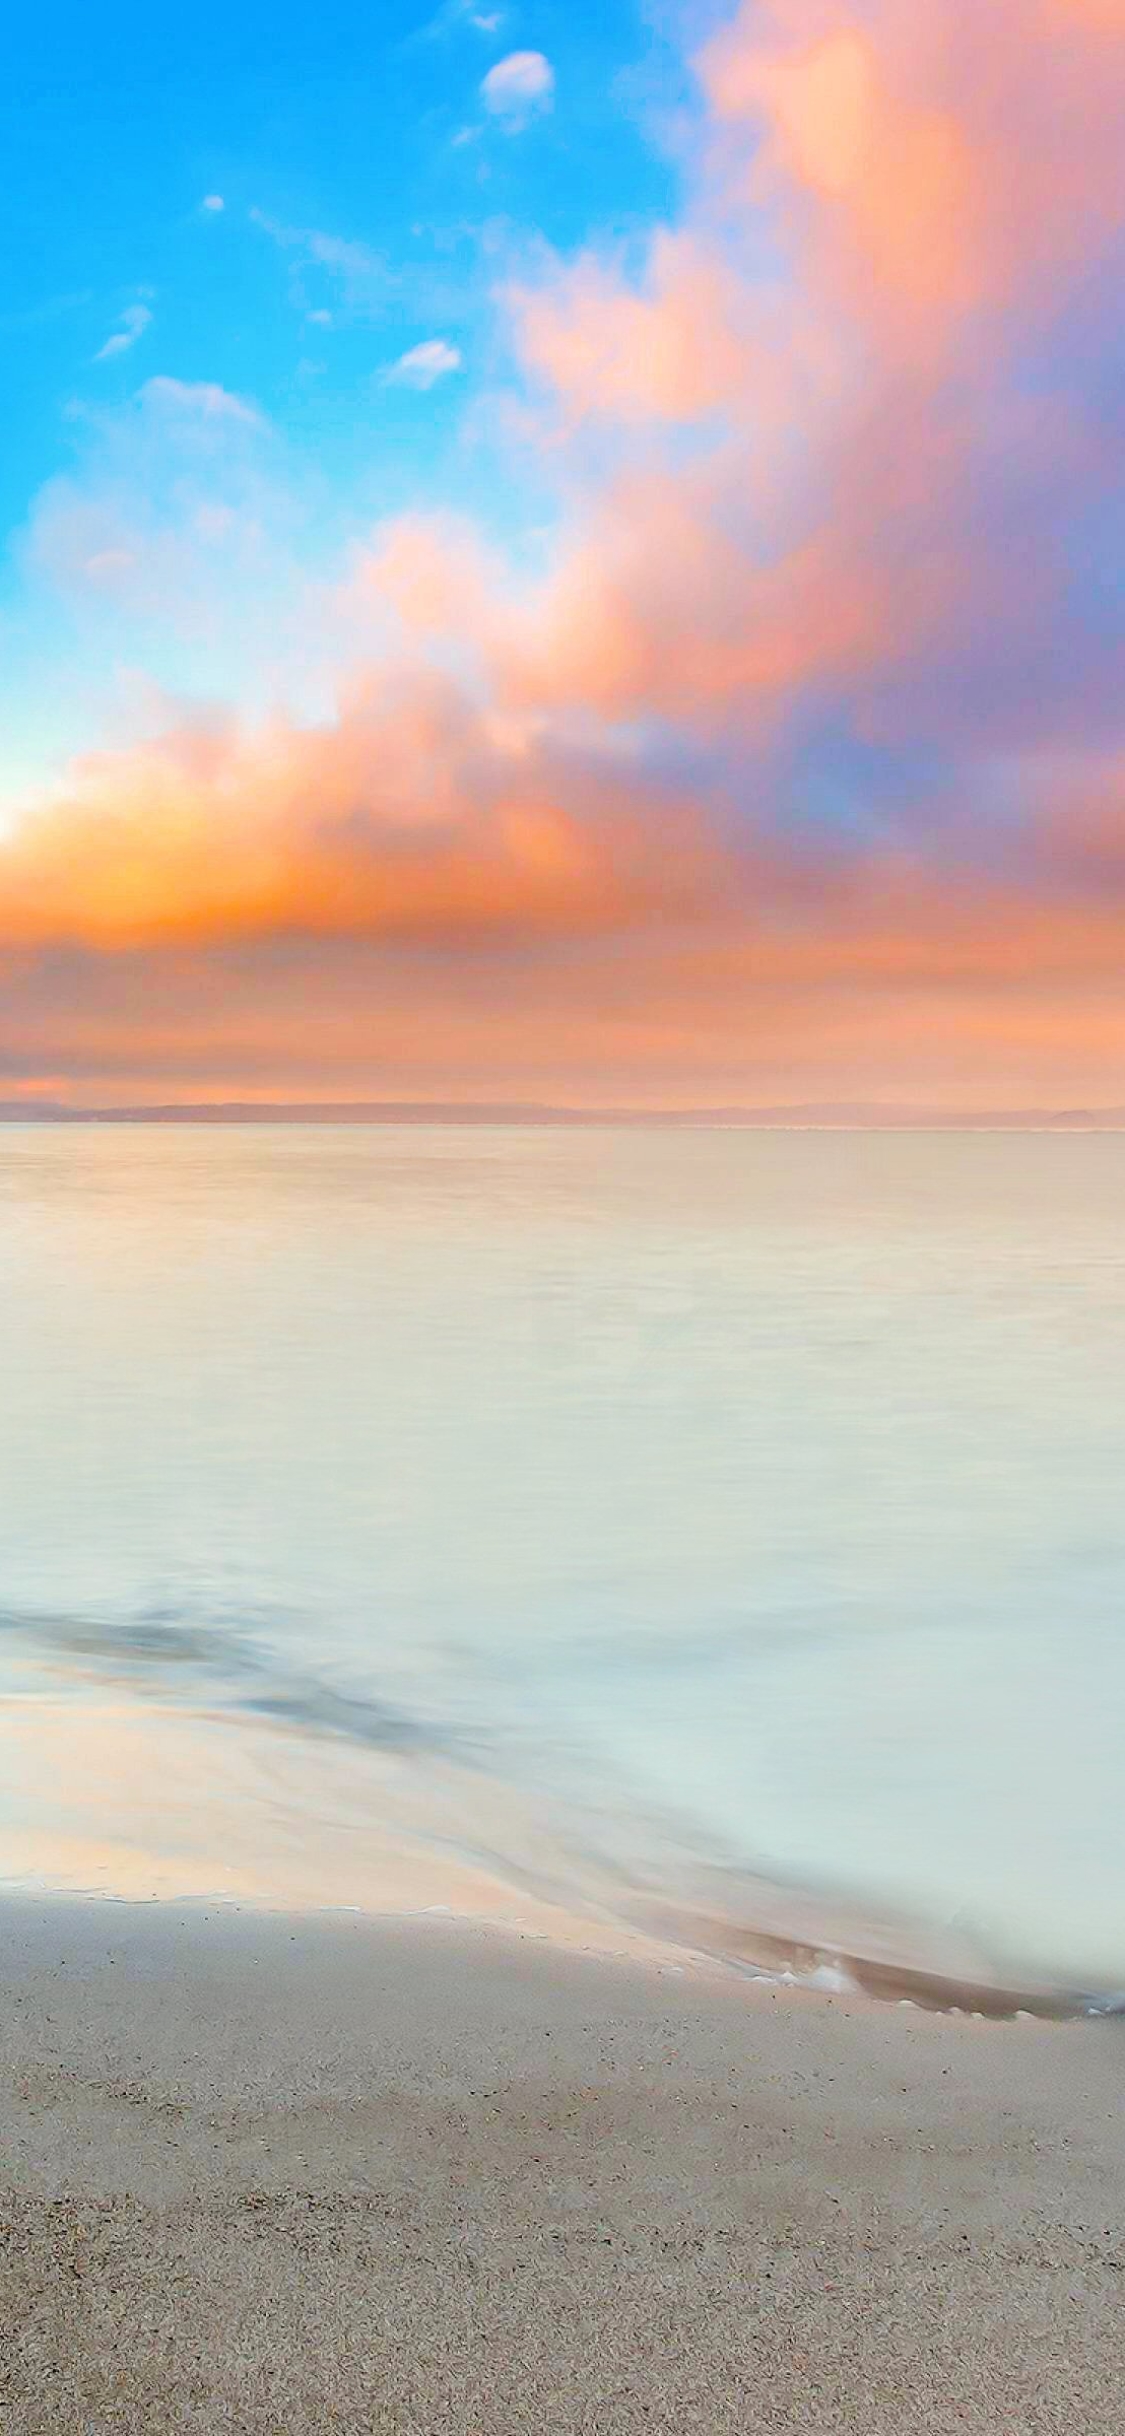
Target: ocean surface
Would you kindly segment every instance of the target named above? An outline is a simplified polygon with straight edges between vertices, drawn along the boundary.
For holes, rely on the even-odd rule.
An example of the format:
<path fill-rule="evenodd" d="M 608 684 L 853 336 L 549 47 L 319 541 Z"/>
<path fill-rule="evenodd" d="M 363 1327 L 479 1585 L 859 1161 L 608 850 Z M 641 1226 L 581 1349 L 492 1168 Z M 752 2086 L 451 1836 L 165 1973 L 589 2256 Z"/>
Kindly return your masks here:
<path fill-rule="evenodd" d="M 395 1909 L 443 1908 L 611 1931 L 824 1979 L 872 1966 L 1059 1990 L 1079 2004 L 1125 1987 L 1125 1136 L 687 1131 L 653 1128 L 0 1127 L 0 1883 Z"/>

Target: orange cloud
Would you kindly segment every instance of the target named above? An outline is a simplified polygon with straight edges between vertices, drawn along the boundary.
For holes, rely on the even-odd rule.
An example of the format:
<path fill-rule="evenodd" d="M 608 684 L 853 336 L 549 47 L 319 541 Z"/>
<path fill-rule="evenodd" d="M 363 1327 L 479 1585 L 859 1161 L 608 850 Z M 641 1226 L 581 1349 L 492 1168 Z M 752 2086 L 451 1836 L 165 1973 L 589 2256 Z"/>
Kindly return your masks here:
<path fill-rule="evenodd" d="M 1017 892 L 936 886 L 932 874 L 872 870 L 860 888 L 818 903 L 751 889 L 701 916 L 679 912 L 573 941 L 560 933 L 444 936 L 437 956 L 432 939 L 291 936 L 129 948 L 31 951 L 0 958 L 5 1063 L 16 1041 L 27 1072 L 67 1072 L 79 1098 L 335 1096 L 686 1105 L 870 1098 L 970 1107 L 1120 1100 L 1125 1014 L 1119 983 L 1125 926 L 1122 904 L 1074 904 L 1060 912 Z"/>
<path fill-rule="evenodd" d="M 76 771 L 71 789 L 0 842 L 0 945 L 78 942 L 109 950 L 156 943 L 210 942 L 291 933 L 414 939 L 504 932 L 580 934 L 621 925 L 697 885 L 702 852 L 682 807 L 675 843 L 641 813 L 624 774 L 615 786 L 522 751 L 498 752 L 481 717 L 449 680 L 420 673 L 390 675 L 354 680 L 332 725 L 302 728 L 280 722 L 260 734 L 175 730 L 134 751 L 92 757 Z"/>

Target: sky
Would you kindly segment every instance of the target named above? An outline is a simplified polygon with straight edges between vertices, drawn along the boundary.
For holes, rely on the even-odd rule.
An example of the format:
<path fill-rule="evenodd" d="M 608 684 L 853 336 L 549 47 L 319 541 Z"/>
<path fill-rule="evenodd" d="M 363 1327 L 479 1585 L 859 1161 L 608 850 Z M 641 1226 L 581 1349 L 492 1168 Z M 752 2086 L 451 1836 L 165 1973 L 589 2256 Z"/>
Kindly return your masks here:
<path fill-rule="evenodd" d="M 1125 1105 L 1125 0 L 511 0 L 198 6 L 184 20 L 130 0 L 59 5 L 13 24 L 0 103 L 6 230 L 0 289 L 0 1098 L 104 1105 L 234 1098 L 674 1106 L 880 1103 L 937 1110 Z"/>

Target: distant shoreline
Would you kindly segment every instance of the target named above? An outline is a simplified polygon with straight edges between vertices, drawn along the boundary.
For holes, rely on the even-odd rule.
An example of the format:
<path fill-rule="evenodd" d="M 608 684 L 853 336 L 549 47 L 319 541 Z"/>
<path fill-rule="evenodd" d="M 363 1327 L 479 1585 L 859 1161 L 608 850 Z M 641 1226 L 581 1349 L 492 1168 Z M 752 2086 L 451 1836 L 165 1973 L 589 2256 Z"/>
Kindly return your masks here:
<path fill-rule="evenodd" d="M 1125 1132 L 1125 1108 L 932 1112 L 874 1105 L 677 1108 L 662 1109 L 557 1107 L 544 1104 L 464 1104 L 408 1102 L 301 1103 L 211 1102 L 78 1108 L 59 1103 L 0 1101 L 0 1126 L 183 1125 L 490 1127 L 734 1129 L 805 1132 Z"/>

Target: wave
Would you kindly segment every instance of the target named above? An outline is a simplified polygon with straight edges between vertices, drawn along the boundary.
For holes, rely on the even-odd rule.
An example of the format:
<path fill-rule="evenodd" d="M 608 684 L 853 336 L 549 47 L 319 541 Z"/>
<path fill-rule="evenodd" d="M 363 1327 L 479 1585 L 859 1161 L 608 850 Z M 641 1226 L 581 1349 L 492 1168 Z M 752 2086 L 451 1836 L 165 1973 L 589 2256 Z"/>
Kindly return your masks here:
<path fill-rule="evenodd" d="M 347 1691 L 309 1670 L 287 1668 L 266 1638 L 247 1630 L 244 1615 L 237 1624 L 185 1622 L 177 1612 L 153 1606 L 123 1621 L 8 1608 L 0 1609 L 0 1634 L 27 1646 L 34 1659 L 68 1663 L 72 1679 L 129 1685 L 132 1690 L 160 1698 L 173 1678 L 180 1687 L 191 1677 L 195 1688 L 233 1716 L 260 1717 L 304 1735 L 342 1738 L 371 1749 L 401 1753 L 438 1753 L 469 1765 L 472 1755 L 466 1736 L 382 1699 Z"/>
<path fill-rule="evenodd" d="M 671 1948 L 749 1976 L 927 2007 L 989 2015 L 1121 2015 L 1125 1993 L 1061 1984 L 993 1962 L 972 1938 L 878 1908 L 867 1910 L 840 1894 L 707 1859 L 671 1818 L 635 1816 L 629 1846 L 614 1838 L 607 1811 L 600 1818 L 526 1783 L 502 1737 L 339 1684 L 326 1673 L 288 1664 L 279 1642 L 299 1619 L 268 1608 L 192 1619 L 167 1605 L 152 1604 L 123 1619 L 0 1607 L 0 1637 L 37 1673 L 46 1672 L 52 1699 L 95 1685 L 123 1687 L 134 1697 L 228 1726 L 257 1725 L 298 1744 L 338 1742 L 439 1774 L 443 1791 L 428 1829 L 424 1799 L 406 1823 L 376 1795 L 383 1825 L 390 1819 L 408 1840 L 444 1848 L 526 1895 L 641 1936 L 654 1950 Z"/>

